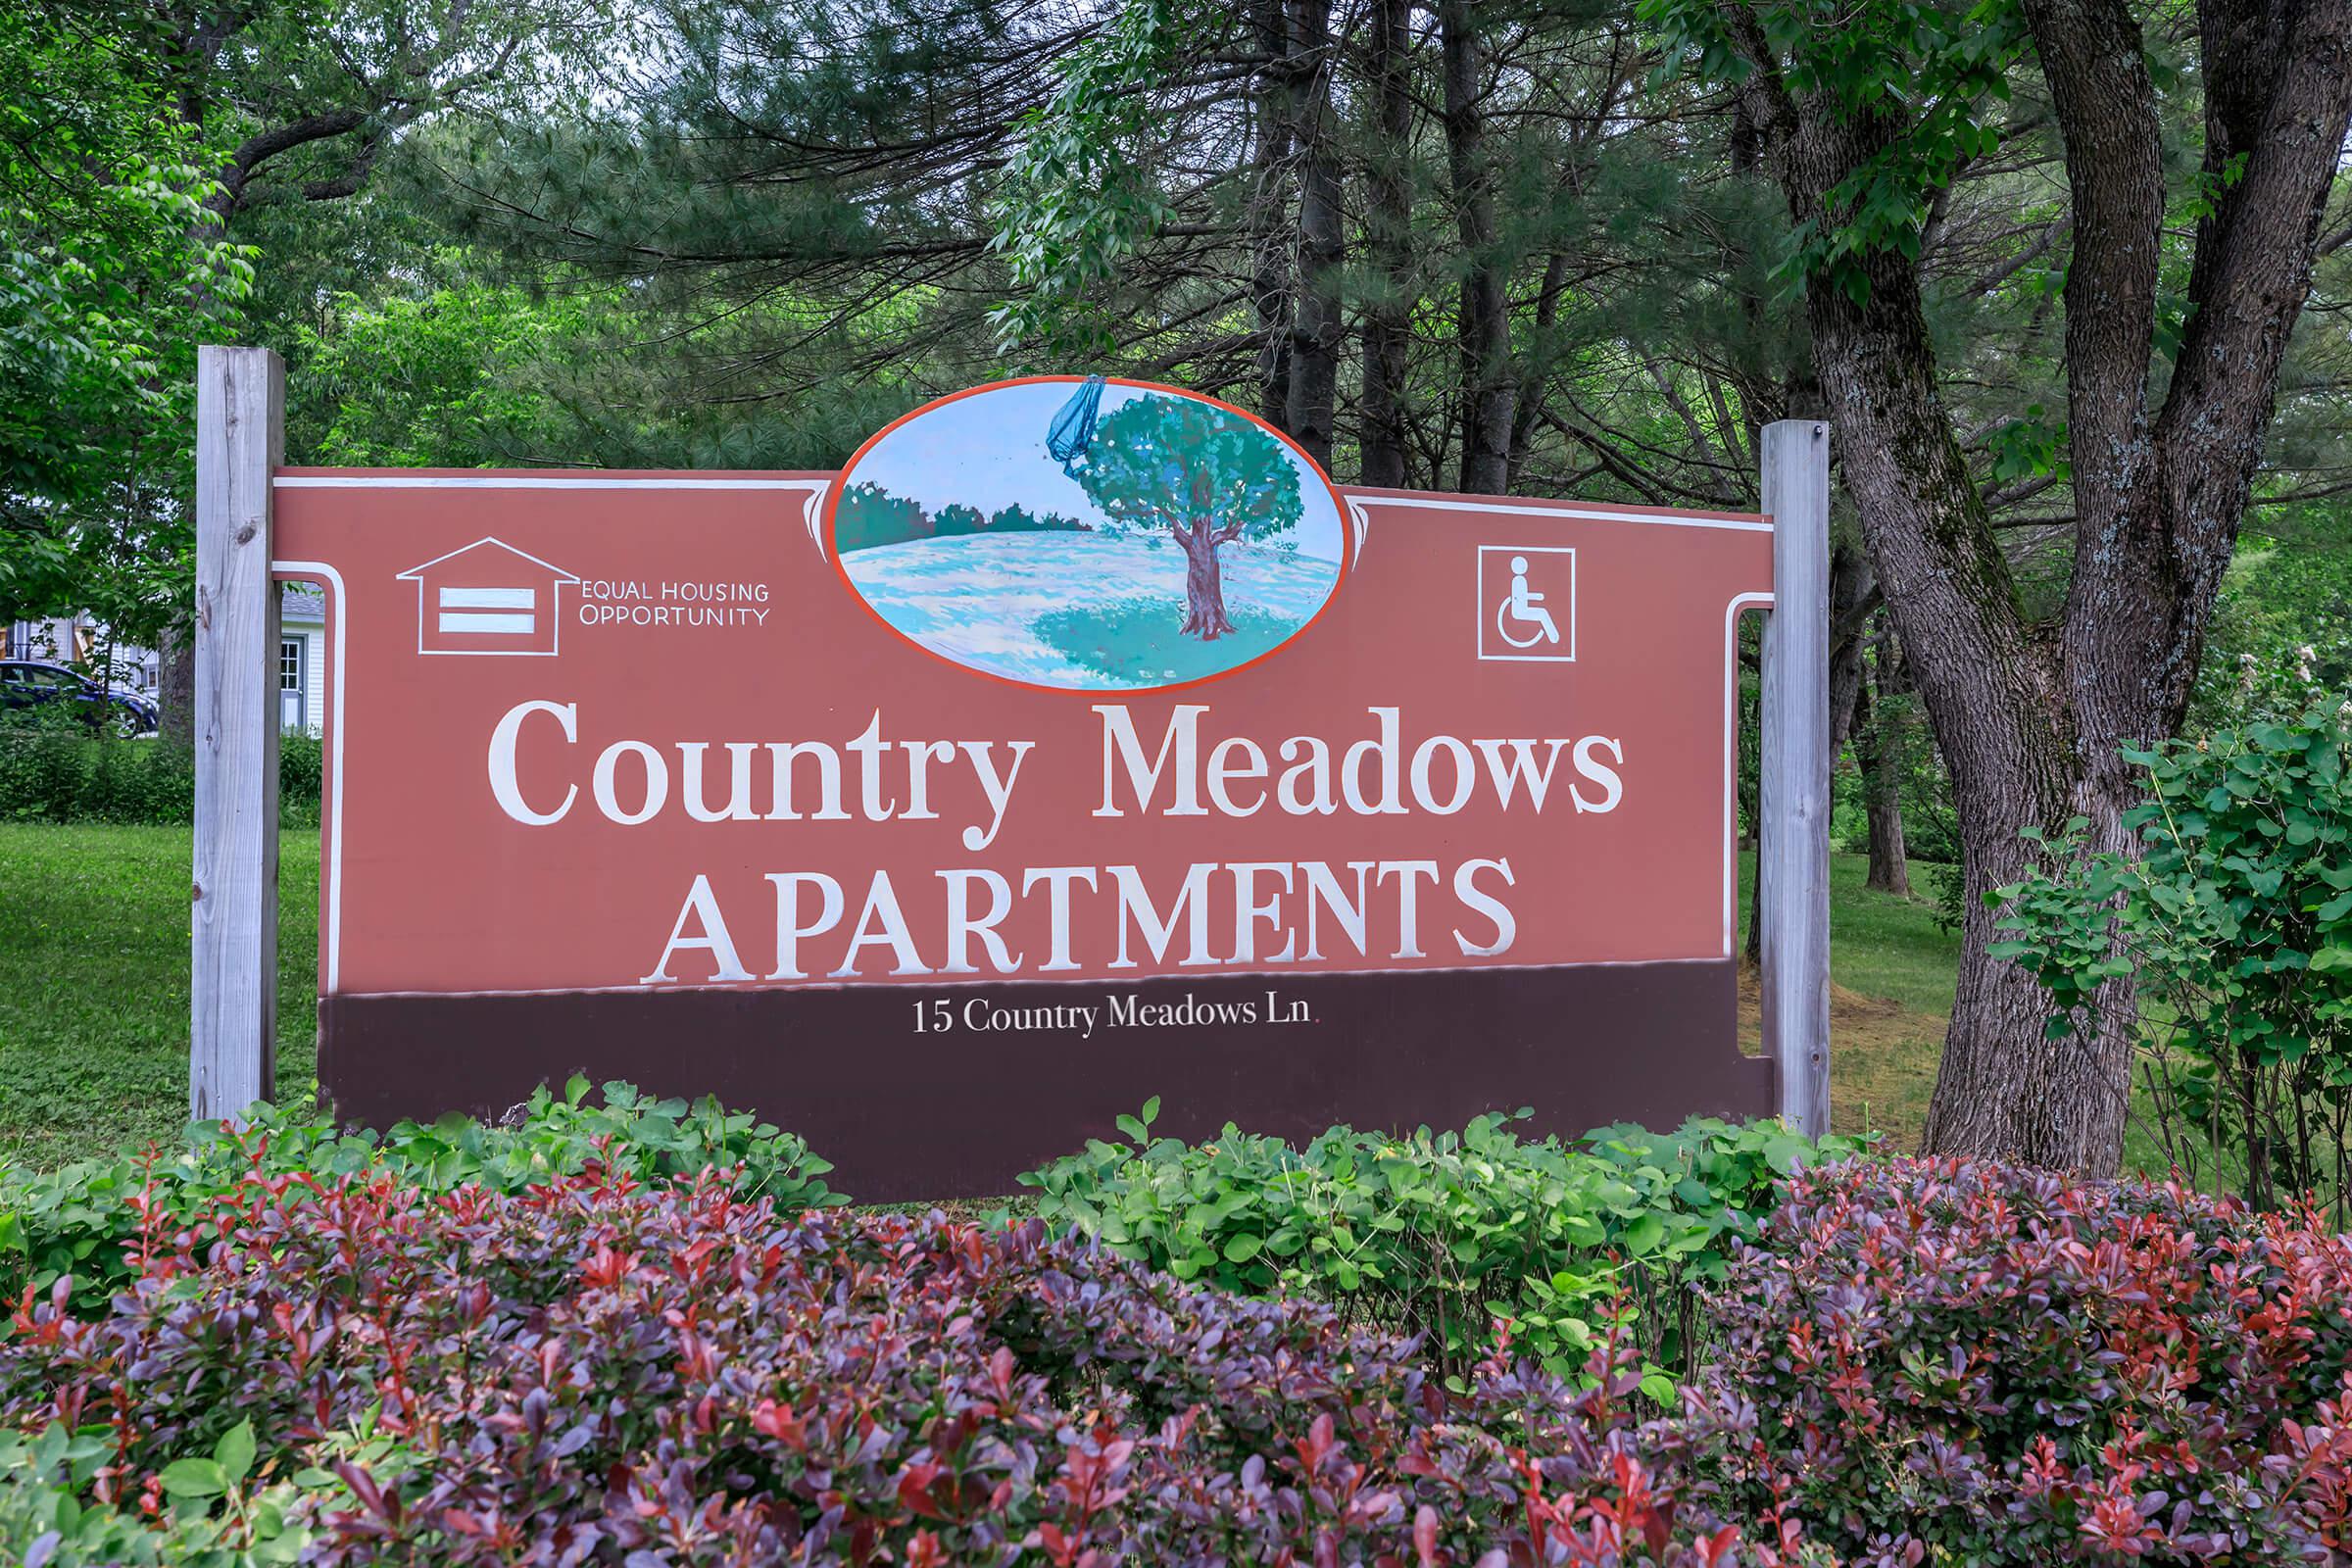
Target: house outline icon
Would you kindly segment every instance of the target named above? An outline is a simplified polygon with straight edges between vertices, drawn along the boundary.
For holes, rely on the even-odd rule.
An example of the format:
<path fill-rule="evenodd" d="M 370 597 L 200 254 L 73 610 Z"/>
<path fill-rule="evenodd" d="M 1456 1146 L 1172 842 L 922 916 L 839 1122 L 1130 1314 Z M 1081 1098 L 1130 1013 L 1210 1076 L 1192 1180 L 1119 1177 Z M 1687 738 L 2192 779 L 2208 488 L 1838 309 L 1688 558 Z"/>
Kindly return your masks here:
<path fill-rule="evenodd" d="M 493 536 L 486 536 L 396 574 L 396 580 L 416 581 L 418 594 L 417 654 L 497 657 L 555 657 L 559 651 L 563 585 L 581 581 L 580 577 Z"/>

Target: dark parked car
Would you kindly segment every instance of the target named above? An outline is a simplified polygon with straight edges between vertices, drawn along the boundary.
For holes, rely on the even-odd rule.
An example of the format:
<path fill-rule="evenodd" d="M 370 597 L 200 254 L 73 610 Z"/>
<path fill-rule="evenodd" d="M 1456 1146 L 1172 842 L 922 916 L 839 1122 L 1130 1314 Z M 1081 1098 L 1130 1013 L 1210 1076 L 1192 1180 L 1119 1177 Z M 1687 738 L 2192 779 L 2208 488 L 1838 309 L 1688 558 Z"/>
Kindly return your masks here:
<path fill-rule="evenodd" d="M 106 727 L 126 738 L 157 730 L 160 712 L 152 700 L 120 688 L 110 690 L 63 665 L 38 662 L 0 662 L 0 708 L 26 709 L 50 703 L 72 703 L 94 729 Z"/>

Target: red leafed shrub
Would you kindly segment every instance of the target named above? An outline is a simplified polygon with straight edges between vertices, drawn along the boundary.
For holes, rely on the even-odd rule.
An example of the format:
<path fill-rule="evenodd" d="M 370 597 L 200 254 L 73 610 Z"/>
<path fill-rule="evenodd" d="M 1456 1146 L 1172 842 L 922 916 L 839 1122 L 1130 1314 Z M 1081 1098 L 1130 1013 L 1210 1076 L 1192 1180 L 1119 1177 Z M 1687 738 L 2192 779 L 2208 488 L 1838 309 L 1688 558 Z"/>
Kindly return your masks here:
<path fill-rule="evenodd" d="M 2082 1182 L 2055 1174 L 1951 1161 L 1852 1162 L 1792 1177 L 1755 1247 L 1735 1263 L 1717 1303 L 1721 1357 L 1692 1402 L 1685 1436 L 1728 1481 L 1726 1504 L 1788 1500 L 1811 1537 L 1855 1564 L 2260 1563 L 2345 1562 L 2352 1551 L 2352 1408 L 2345 1376 L 2352 1341 L 2352 1240 L 2324 1232 L 2313 1215 L 2260 1214 L 2169 1186 Z"/>
<path fill-rule="evenodd" d="M 656 1190 L 594 1174 L 507 1196 L 468 1188 L 433 1197 L 396 1184 L 254 1178 L 214 1215 L 203 1256 L 184 1239 L 149 1236 L 138 1276 L 105 1315 L 84 1322 L 29 1293 L 0 1349 L 0 1414 L 24 1429 L 55 1421 L 112 1431 L 117 1456 L 91 1484 L 95 1498 L 132 1506 L 172 1459 L 208 1452 L 250 1421 L 260 1480 L 295 1480 L 312 1560 L 340 1564 L 1047 1564 L 1691 1565 L 1778 1564 L 1790 1542 L 1771 1520 L 1734 1531 L 1679 1473 L 1644 1459 L 1622 1376 L 1583 1394 L 1538 1372 L 1490 1366 L 1466 1400 L 1425 1383 L 1408 1343 L 1344 1329 L 1319 1305 L 1236 1299 L 1028 1228 L 991 1232 L 943 1220 L 787 1213 L 737 1199 L 713 1180 Z"/>

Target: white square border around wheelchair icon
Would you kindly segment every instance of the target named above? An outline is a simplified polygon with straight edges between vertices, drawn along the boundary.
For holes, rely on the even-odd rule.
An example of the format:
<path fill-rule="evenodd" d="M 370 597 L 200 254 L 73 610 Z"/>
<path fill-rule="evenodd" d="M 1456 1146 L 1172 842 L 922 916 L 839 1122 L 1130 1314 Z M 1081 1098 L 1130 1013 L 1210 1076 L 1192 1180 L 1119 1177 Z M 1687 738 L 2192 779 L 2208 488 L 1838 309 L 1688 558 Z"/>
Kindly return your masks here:
<path fill-rule="evenodd" d="M 1576 608 L 1577 572 L 1574 547 L 1512 545 L 1479 545 L 1477 574 L 1478 615 L 1477 659 L 1482 662 L 1573 662 L 1576 659 Z M 1503 635 L 1497 623 L 1509 601 L 1491 601 L 1488 591 L 1489 556 L 1511 557 L 1567 557 L 1568 589 L 1565 604 L 1552 607 L 1564 612 L 1564 625 L 1557 625 L 1559 652 L 1525 652 Z"/>

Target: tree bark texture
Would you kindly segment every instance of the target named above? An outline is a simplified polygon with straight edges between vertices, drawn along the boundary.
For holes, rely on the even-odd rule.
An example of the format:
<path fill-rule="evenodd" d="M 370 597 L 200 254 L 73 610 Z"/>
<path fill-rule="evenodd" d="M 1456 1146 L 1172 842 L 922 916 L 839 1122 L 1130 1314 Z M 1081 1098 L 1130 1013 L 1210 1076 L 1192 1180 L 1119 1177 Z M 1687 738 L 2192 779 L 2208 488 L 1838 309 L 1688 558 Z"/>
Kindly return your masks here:
<path fill-rule="evenodd" d="M 159 741 L 185 749 L 194 747 L 195 665 L 193 633 L 170 628 L 159 641 L 158 702 L 159 713 Z"/>
<path fill-rule="evenodd" d="M 1286 58 L 1287 91 L 1298 184 L 1298 315 L 1293 338 L 1286 402 L 1286 429 L 1327 471 L 1331 464 L 1339 367 L 1346 336 L 1342 298 L 1345 252 L 1342 181 L 1333 136 L 1331 97 L 1335 72 L 1330 6 L 1323 0 L 1289 0 Z"/>
<path fill-rule="evenodd" d="M 1410 319 L 1415 300 L 1411 213 L 1413 194 L 1410 158 L 1413 108 L 1410 83 L 1411 7 L 1409 0 L 1376 0 L 1370 55 L 1376 131 L 1366 184 L 1365 241 L 1379 292 L 1364 307 L 1361 411 L 1358 439 L 1362 484 L 1402 488 L 1407 482 L 1408 432 L 1403 400 L 1407 383 Z"/>
<path fill-rule="evenodd" d="M 1478 31 L 1478 8 L 1468 0 L 1444 0 L 1437 8 L 1441 43 L 1444 118 L 1448 169 L 1466 267 L 1460 290 L 1458 328 L 1462 360 L 1462 423 L 1458 489 L 1476 494 L 1507 491 L 1512 418 L 1518 392 L 1511 362 L 1510 324 L 1502 257 L 1498 256 L 1493 171 L 1484 129 L 1484 55 Z"/>
<path fill-rule="evenodd" d="M 1908 756 L 1908 716 L 1899 647 L 1891 637 L 1882 637 L 1879 647 L 1876 701 L 1867 678 L 1858 689 L 1858 749 L 1868 824 L 1868 888 L 1907 898 L 1911 895 L 1901 804 L 1901 781 Z"/>
<path fill-rule="evenodd" d="M 1833 548 L 1831 574 L 1831 655 L 1830 677 L 1831 754 L 1834 760 L 1854 731 L 1862 696 L 1864 639 L 1860 634 L 1863 609 L 1875 586 L 1865 551 L 1857 544 L 1841 542 Z"/>
<path fill-rule="evenodd" d="M 1293 243 L 1288 222 L 1291 115 L 1279 74 L 1271 68 L 1261 73 L 1254 89 L 1255 133 L 1251 153 L 1252 187 L 1247 219 L 1251 237 L 1251 301 L 1258 347 L 1256 368 L 1258 413 L 1271 423 L 1286 427 L 1289 416 L 1290 361 L 1296 305 Z M 1283 0 L 1254 0 L 1251 9 L 1252 27 L 1261 56 L 1277 64 L 1285 57 L 1287 28 Z"/>

